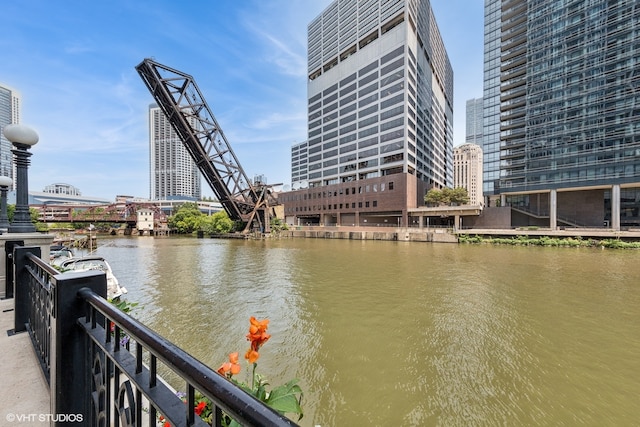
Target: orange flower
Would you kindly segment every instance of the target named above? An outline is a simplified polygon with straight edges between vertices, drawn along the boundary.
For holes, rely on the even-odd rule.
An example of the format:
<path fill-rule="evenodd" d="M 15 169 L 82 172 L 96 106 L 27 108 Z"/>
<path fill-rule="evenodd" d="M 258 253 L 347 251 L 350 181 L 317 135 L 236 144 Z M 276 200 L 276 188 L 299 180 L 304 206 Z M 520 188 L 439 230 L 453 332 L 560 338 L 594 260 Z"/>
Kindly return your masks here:
<path fill-rule="evenodd" d="M 217 371 L 220 374 L 224 376 L 229 375 L 234 375 L 239 373 L 242 367 L 238 363 L 238 359 L 239 355 L 237 351 L 229 354 L 229 362 L 223 363 Z"/>
<path fill-rule="evenodd" d="M 266 332 L 269 323 L 269 319 L 259 320 L 252 316 L 250 319 L 250 325 L 249 332 L 246 337 L 251 343 L 251 350 L 257 352 L 262 345 L 269 339 L 271 335 Z"/>
<path fill-rule="evenodd" d="M 256 351 L 252 349 L 249 349 L 245 355 L 245 360 L 246 358 L 249 362 L 250 363 L 254 363 L 257 361 L 259 357 L 259 353 Z"/>

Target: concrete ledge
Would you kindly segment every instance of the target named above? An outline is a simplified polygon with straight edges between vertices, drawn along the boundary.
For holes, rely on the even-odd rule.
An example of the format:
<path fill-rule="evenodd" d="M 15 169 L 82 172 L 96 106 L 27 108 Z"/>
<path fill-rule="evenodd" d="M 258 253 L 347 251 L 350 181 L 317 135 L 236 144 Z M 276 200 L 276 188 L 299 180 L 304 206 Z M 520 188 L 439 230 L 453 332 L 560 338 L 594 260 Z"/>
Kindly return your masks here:
<path fill-rule="evenodd" d="M 352 227 L 337 227 L 328 229 L 320 226 L 321 229 L 301 230 L 300 229 L 284 231 L 281 232 L 281 237 L 302 238 L 346 239 L 349 240 L 371 240 L 394 241 L 421 242 L 457 243 L 458 239 L 456 235 L 448 231 L 448 229 L 433 229 L 429 231 L 425 229 L 411 228 L 389 228 L 385 229 L 381 228 L 361 227 L 356 228 Z"/>

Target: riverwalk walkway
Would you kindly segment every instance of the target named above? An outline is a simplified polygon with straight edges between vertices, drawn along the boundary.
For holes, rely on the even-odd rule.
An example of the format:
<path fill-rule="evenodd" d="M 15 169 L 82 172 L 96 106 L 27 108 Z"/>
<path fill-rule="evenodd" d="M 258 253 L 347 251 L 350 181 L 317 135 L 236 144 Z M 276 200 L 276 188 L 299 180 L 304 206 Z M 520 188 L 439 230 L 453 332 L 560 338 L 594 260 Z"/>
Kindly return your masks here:
<path fill-rule="evenodd" d="M 14 324 L 14 299 L 0 300 L 0 425 L 21 427 L 50 425 L 46 417 L 50 412 L 50 397 L 47 383 L 36 356 L 28 333 L 13 334 Z"/>

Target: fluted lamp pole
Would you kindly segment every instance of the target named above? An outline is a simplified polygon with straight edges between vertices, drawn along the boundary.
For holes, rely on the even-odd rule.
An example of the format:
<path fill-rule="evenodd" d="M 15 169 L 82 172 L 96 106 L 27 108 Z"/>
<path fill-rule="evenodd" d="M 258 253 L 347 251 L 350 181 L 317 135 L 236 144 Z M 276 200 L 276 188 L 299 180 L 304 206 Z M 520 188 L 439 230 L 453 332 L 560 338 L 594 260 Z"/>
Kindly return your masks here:
<path fill-rule="evenodd" d="M 16 202 L 14 218 L 8 229 L 9 233 L 32 233 L 36 231 L 35 225 L 31 221 L 29 210 L 28 196 L 28 167 L 30 162 L 29 158 L 32 154 L 27 150 L 38 142 L 39 137 L 35 130 L 27 126 L 16 124 L 10 124 L 5 126 L 3 132 L 5 137 L 13 144 L 15 148 L 12 152 L 16 166 Z"/>
<path fill-rule="evenodd" d="M 6 233 L 10 225 L 9 223 L 7 211 L 7 192 L 9 188 L 13 182 L 11 178 L 4 176 L 0 176 L 0 234 Z"/>

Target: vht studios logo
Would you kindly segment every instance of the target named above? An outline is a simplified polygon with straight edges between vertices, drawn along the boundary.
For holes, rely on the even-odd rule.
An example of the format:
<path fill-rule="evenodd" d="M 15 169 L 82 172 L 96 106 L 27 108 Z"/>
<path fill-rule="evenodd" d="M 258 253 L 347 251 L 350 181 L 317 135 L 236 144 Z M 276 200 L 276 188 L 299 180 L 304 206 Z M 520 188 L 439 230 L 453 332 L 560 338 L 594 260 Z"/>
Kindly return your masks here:
<path fill-rule="evenodd" d="M 18 414 L 10 413 L 6 415 L 6 421 L 11 422 L 23 423 L 26 422 L 36 422 L 36 421 L 44 423 L 47 422 L 60 422 L 77 423 L 83 422 L 83 414 Z"/>

